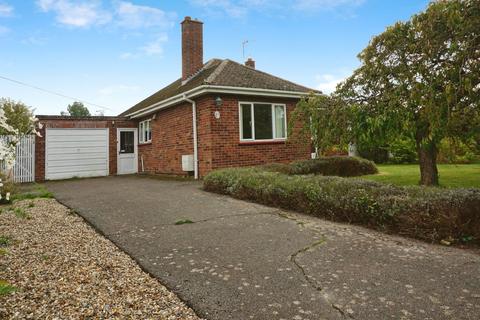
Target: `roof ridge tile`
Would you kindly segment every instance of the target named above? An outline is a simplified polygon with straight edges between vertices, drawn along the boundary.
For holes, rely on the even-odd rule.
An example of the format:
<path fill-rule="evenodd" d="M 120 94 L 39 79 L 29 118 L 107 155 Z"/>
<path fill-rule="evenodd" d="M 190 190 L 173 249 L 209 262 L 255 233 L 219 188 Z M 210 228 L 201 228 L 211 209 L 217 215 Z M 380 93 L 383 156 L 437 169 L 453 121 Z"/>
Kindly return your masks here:
<path fill-rule="evenodd" d="M 210 84 L 214 82 L 218 75 L 222 72 L 229 60 L 228 59 L 224 59 L 216 68 L 214 72 L 208 76 L 205 80 L 205 83 Z"/>

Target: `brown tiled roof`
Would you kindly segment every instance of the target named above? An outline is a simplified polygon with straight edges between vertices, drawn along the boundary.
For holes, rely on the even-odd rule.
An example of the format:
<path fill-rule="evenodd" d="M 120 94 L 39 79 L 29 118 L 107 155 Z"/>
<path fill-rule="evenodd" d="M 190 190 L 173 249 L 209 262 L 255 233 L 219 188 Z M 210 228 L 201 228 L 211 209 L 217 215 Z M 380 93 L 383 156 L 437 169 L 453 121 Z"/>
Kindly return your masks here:
<path fill-rule="evenodd" d="M 182 79 L 179 79 L 157 92 L 120 114 L 120 116 L 124 116 L 136 111 L 143 109 L 151 105 L 195 88 L 202 85 L 211 85 L 250 88 L 275 90 L 308 93 L 316 90 L 311 89 L 246 66 L 230 60 L 213 59 L 208 61 L 200 71 L 182 84 Z"/>

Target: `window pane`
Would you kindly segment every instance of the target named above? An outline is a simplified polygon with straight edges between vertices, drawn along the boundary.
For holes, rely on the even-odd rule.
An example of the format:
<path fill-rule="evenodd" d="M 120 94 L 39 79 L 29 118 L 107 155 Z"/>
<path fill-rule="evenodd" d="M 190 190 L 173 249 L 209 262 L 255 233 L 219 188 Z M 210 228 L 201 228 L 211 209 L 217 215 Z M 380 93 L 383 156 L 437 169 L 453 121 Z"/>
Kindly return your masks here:
<path fill-rule="evenodd" d="M 148 121 L 148 132 L 147 136 L 149 142 L 150 141 L 152 140 L 152 134 L 151 121 Z"/>
<path fill-rule="evenodd" d="M 132 131 L 121 131 L 120 134 L 120 153 L 134 153 L 134 132 Z"/>
<path fill-rule="evenodd" d="M 242 127 L 241 138 L 244 139 L 252 139 L 252 124 L 251 109 L 251 105 L 247 104 L 242 104 L 241 107 L 241 115 Z"/>
<path fill-rule="evenodd" d="M 143 130 L 144 124 L 145 123 L 141 122 L 139 124 L 139 142 L 142 143 L 144 142 L 143 135 Z"/>
<path fill-rule="evenodd" d="M 143 133 L 144 137 L 144 142 L 147 142 L 148 140 L 148 135 L 149 125 L 149 121 L 145 121 L 144 129 Z"/>
<path fill-rule="evenodd" d="M 255 139 L 273 139 L 272 124 L 272 109 L 270 104 L 254 104 L 254 121 L 255 135 Z"/>
<path fill-rule="evenodd" d="M 286 137 L 285 118 L 285 111 L 284 106 L 279 105 L 275 105 L 275 138 L 284 138 Z"/>

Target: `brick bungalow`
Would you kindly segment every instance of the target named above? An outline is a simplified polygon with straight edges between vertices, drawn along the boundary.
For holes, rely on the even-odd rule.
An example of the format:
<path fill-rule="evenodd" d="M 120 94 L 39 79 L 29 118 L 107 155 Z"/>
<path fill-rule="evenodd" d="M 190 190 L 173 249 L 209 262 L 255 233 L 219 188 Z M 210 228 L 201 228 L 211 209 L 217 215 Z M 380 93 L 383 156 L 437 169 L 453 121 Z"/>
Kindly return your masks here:
<path fill-rule="evenodd" d="M 308 143 L 287 138 L 287 124 L 289 116 L 299 99 L 313 90 L 255 69 L 255 62 L 249 58 L 245 65 L 226 59 L 213 59 L 203 63 L 203 23 L 187 16 L 182 23 L 182 77 L 125 111 L 117 117 L 100 117 L 76 118 L 57 116 L 40 116 L 40 121 L 45 124 L 43 138 L 38 138 L 36 145 L 36 180 L 61 179 L 76 176 L 87 176 L 143 172 L 155 174 L 193 175 L 198 178 L 217 168 L 255 165 L 274 162 L 285 162 L 309 158 L 311 149 Z"/>

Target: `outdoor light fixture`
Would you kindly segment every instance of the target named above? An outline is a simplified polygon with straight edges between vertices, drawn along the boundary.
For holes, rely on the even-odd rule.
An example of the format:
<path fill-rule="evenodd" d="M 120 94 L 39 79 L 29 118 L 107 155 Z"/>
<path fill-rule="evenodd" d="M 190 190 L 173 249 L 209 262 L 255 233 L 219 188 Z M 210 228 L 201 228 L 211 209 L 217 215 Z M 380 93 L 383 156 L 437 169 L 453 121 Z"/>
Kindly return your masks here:
<path fill-rule="evenodd" d="M 217 107 L 221 107 L 223 104 L 223 99 L 222 101 L 221 97 L 217 97 L 215 100 L 215 104 Z"/>

